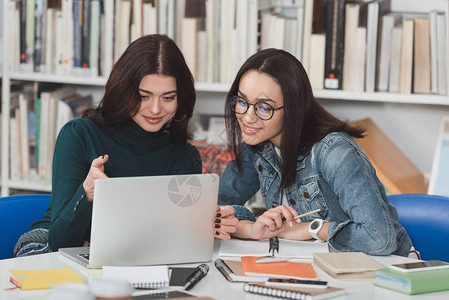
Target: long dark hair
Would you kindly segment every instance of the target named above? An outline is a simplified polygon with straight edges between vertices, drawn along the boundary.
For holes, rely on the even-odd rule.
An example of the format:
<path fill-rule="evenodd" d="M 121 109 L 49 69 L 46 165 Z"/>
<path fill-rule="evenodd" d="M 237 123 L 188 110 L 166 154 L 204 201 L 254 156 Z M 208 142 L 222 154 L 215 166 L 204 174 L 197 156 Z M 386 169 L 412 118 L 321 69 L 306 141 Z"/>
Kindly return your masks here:
<path fill-rule="evenodd" d="M 241 131 L 235 115 L 231 108 L 230 99 L 237 94 L 241 77 L 251 69 L 268 75 L 279 84 L 282 90 L 284 110 L 282 139 L 280 144 L 282 154 L 281 181 L 279 190 L 282 190 L 295 182 L 297 161 L 299 156 L 306 156 L 314 144 L 324 138 L 328 133 L 342 131 L 354 137 L 359 138 L 363 137 L 364 129 L 349 125 L 347 121 L 342 121 L 333 116 L 322 107 L 313 96 L 313 92 L 306 72 L 301 63 L 292 55 L 285 51 L 277 49 L 265 49 L 251 56 L 241 67 L 228 93 L 225 108 L 225 114 L 229 148 L 235 155 L 238 164 L 240 167 L 240 154 L 242 143 Z"/>
<path fill-rule="evenodd" d="M 84 111 L 83 117 L 92 119 L 106 129 L 117 129 L 132 118 L 138 111 L 141 101 L 138 90 L 139 85 L 143 77 L 150 74 L 159 74 L 176 78 L 178 108 L 173 120 L 166 129 L 173 140 L 184 143 L 192 137 L 188 124 L 193 112 L 196 96 L 193 77 L 180 50 L 174 42 L 165 35 L 154 34 L 141 37 L 130 44 L 115 64 L 111 72 L 105 88 L 105 93 L 98 107 Z"/>

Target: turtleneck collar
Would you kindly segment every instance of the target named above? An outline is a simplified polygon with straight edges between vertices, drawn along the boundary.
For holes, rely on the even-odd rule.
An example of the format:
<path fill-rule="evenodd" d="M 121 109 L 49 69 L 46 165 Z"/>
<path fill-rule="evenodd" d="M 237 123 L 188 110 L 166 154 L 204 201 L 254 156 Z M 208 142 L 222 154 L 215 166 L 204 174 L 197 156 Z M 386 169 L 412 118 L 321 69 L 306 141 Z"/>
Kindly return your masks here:
<path fill-rule="evenodd" d="M 123 124 L 118 131 L 118 134 L 122 136 L 126 139 L 130 139 L 136 146 L 140 145 L 146 147 L 155 148 L 159 148 L 169 143 L 170 143 L 170 138 L 168 134 L 164 131 L 164 127 L 160 130 L 156 132 L 148 132 L 143 129 L 131 118 L 127 123 Z"/>

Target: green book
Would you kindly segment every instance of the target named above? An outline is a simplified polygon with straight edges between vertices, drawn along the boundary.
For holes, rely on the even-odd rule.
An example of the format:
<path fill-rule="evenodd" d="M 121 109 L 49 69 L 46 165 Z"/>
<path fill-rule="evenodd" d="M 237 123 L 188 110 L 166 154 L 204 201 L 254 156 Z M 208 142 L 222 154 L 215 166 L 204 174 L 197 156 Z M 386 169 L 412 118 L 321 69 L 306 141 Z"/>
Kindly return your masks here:
<path fill-rule="evenodd" d="M 376 278 L 374 282 L 374 285 L 411 295 L 445 290 L 449 290 L 449 269 L 443 269 L 427 271 L 405 272 L 396 271 L 388 268 L 376 270 Z"/>

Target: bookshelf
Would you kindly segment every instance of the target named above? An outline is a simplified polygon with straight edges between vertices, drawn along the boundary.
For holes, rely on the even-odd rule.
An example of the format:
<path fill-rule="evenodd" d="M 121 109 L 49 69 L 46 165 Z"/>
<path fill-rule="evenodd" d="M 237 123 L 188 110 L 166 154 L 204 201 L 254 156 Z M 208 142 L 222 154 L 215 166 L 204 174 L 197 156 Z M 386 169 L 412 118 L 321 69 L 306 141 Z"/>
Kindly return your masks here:
<path fill-rule="evenodd" d="M 397 114 L 403 123 L 415 122 L 411 119 L 423 112 L 423 120 L 429 120 L 433 115 L 437 116 L 449 114 L 449 95 L 421 94 L 406 94 L 383 92 L 350 91 L 314 88 L 314 94 L 327 109 L 339 117 L 352 120 L 369 116 L 382 123 L 380 127 L 386 131 L 392 131 L 393 139 L 400 144 L 405 131 L 397 130 L 398 125 L 390 120 L 384 122 L 385 115 Z M 1 196 L 9 195 L 11 189 L 31 191 L 51 192 L 51 184 L 37 181 L 17 180 L 11 180 L 9 164 L 10 150 L 9 134 L 10 130 L 9 117 L 11 92 L 9 87 L 15 82 L 38 83 L 45 82 L 62 84 L 74 86 L 77 91 L 94 93 L 94 102 L 99 103 L 108 76 L 85 76 L 49 73 L 41 73 L 29 71 L 11 65 L 10 46 L 6 41 L 13 34 L 10 30 L 13 16 L 8 13 L 11 0 L 0 0 L 3 14 L 3 65 L 1 77 L 2 85 L 2 110 L 1 139 L 2 143 L 1 170 Z M 220 64 L 228 64 L 232 66 L 231 75 L 227 74 L 221 77 L 227 79 L 217 82 L 215 74 L 208 77 L 194 72 L 199 78 L 207 78 L 196 82 L 197 98 L 196 114 L 223 115 L 223 102 L 230 85 L 230 81 L 241 63 L 250 55 L 256 46 L 257 36 L 254 37 L 254 30 L 257 30 L 257 14 L 248 12 L 245 23 L 239 11 L 243 9 L 248 9 L 256 4 L 263 7 L 296 1 L 264 0 L 252 0 L 244 1 L 238 0 L 225 9 L 233 10 L 241 32 L 243 28 L 252 33 L 244 43 L 246 50 L 237 57 L 229 55 L 216 62 L 211 63 L 206 73 Z M 425 14 L 434 9 L 445 12 L 448 25 L 449 0 L 430 0 L 426 1 L 412 0 L 391 0 L 391 11 L 398 12 Z M 428 145 L 425 150 L 421 150 L 415 153 L 411 152 L 413 147 L 411 139 L 404 139 L 404 146 L 399 146 L 412 160 L 419 163 L 424 152 L 426 157 L 432 155 L 437 126 L 438 120 L 432 122 L 423 121 L 425 130 L 432 132 L 424 143 Z M 177 18 L 175 13 L 167 15 L 166 19 L 159 19 L 161 28 L 165 28 L 167 34 L 172 34 L 182 25 L 179 21 L 175 26 L 167 26 Z M 115 30 L 111 28 L 115 15 L 109 11 L 105 13 L 104 19 L 108 26 L 105 31 L 108 35 Z M 184 47 L 181 37 L 172 36 L 188 59 L 192 59 L 192 54 Z M 174 7 L 175 0 L 165 0 L 157 3 L 163 3 L 167 10 Z M 220 39 L 229 42 L 225 37 L 206 32 L 207 37 L 214 37 L 213 41 Z M 430 171 L 429 163 L 431 156 L 420 167 L 423 172 Z M 208 3 L 219 3 L 219 0 L 206 0 L 206 12 L 211 11 Z M 411 126 L 410 133 L 424 132 Z M 216 26 L 206 19 L 204 26 Z M 112 5 L 116 0 L 106 0 L 106 5 Z M 114 46 L 110 40 L 108 44 L 112 50 Z M 406 110 L 410 112 L 410 119 L 406 117 Z M 175 1 L 185 6 L 186 1 Z"/>

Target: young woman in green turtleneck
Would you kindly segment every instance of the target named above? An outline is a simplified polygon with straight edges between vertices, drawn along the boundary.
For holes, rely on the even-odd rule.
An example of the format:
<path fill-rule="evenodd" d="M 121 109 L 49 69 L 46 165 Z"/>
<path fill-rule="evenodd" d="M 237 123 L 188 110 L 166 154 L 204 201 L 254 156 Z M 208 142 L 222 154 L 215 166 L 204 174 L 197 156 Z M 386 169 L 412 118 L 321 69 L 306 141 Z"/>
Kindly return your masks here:
<path fill-rule="evenodd" d="M 94 183 L 96 179 L 110 177 L 141 176 L 201 173 L 202 167 L 201 160 L 198 150 L 186 141 L 192 136 L 188 129 L 188 123 L 192 115 L 196 97 L 192 76 L 179 49 L 174 42 L 164 35 L 147 35 L 132 42 L 114 66 L 107 83 L 104 96 L 97 108 L 87 110 L 84 114 L 84 118 L 74 120 L 66 124 L 59 133 L 54 152 L 52 187 L 52 199 L 43 219 L 32 224 L 31 231 L 23 235 L 16 246 L 17 256 L 21 256 L 56 251 L 60 248 L 79 246 L 90 239 L 90 231 Z M 236 220 L 232 206 L 217 207 L 217 219 L 213 230 L 217 238 L 230 239 L 229 233 L 235 231 Z"/>

